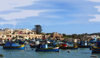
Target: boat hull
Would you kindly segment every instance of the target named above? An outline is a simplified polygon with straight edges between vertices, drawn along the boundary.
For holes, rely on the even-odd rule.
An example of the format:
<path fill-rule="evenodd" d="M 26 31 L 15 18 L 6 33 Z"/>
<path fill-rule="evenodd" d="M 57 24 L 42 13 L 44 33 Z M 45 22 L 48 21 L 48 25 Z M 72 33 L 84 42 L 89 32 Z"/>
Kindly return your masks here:
<path fill-rule="evenodd" d="M 92 52 L 93 53 L 100 53 L 100 46 L 99 48 L 93 47 L 91 48 Z"/>
<path fill-rule="evenodd" d="M 59 47 L 59 49 L 78 49 L 78 46 L 77 48 L 73 47 Z"/>
<path fill-rule="evenodd" d="M 37 48 L 39 46 L 33 45 L 35 46 L 30 45 L 30 48 Z"/>
<path fill-rule="evenodd" d="M 100 51 L 94 50 L 92 50 L 92 53 L 100 53 Z"/>
<path fill-rule="evenodd" d="M 80 48 L 90 48 L 90 46 L 77 46 Z"/>
<path fill-rule="evenodd" d="M 24 50 L 26 48 L 24 47 L 3 47 L 3 49 L 15 49 Z"/>
<path fill-rule="evenodd" d="M 4 46 L 6 44 L 0 44 L 0 46 Z"/>
<path fill-rule="evenodd" d="M 3 46 L 3 49 L 15 49 L 24 50 L 25 48 L 25 46 L 23 45 L 19 46 Z"/>
<path fill-rule="evenodd" d="M 59 52 L 59 49 L 36 49 L 36 52 Z"/>

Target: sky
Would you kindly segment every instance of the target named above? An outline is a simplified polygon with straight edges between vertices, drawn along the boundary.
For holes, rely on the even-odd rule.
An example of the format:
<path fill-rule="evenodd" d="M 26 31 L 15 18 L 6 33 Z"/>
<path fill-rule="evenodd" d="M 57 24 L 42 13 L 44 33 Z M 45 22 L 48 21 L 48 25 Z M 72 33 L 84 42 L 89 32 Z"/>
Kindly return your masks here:
<path fill-rule="evenodd" d="M 4 28 L 21 29 L 26 28 L 31 29 L 35 27 L 33 26 L 38 24 L 42 26 L 43 32 L 48 33 L 54 32 L 70 34 L 74 34 L 77 33 L 75 34 L 87 33 L 91 33 L 100 32 L 100 0 L 0 0 L 0 28 Z"/>

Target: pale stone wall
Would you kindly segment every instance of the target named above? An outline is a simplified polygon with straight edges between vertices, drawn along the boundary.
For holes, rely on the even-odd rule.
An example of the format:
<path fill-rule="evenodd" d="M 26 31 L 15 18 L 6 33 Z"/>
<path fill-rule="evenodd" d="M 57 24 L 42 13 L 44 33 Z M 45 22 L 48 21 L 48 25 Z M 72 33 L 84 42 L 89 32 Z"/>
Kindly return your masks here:
<path fill-rule="evenodd" d="M 22 37 L 24 38 L 22 39 L 28 39 L 31 38 L 29 39 L 36 38 L 40 38 L 41 40 L 42 36 L 41 34 L 36 34 L 35 31 L 34 31 L 27 29 L 19 29 L 15 30 L 9 29 L 3 29 L 5 30 L 0 30 L 0 38 L 5 39 L 12 39 L 13 37 L 17 37 L 18 40 L 20 35 Z"/>

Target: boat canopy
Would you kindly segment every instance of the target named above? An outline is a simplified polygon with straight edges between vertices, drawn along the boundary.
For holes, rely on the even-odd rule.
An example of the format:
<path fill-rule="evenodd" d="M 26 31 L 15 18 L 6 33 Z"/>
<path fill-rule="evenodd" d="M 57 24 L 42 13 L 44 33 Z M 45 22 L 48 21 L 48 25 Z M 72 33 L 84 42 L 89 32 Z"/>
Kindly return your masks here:
<path fill-rule="evenodd" d="M 21 46 L 15 43 L 8 42 L 4 45 L 7 46 Z"/>

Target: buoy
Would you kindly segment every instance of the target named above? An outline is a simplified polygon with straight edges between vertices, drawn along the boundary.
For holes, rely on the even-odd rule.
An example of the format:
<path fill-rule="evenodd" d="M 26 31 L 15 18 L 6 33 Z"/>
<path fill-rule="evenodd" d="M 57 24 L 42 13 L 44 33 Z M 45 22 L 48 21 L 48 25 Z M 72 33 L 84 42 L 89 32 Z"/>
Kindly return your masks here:
<path fill-rule="evenodd" d="M 4 57 L 4 55 L 2 54 L 0 54 L 0 57 Z"/>
<path fill-rule="evenodd" d="M 91 55 L 90 57 L 95 58 L 99 58 L 95 55 Z"/>
<path fill-rule="evenodd" d="M 67 50 L 68 53 L 70 53 L 70 50 Z"/>

